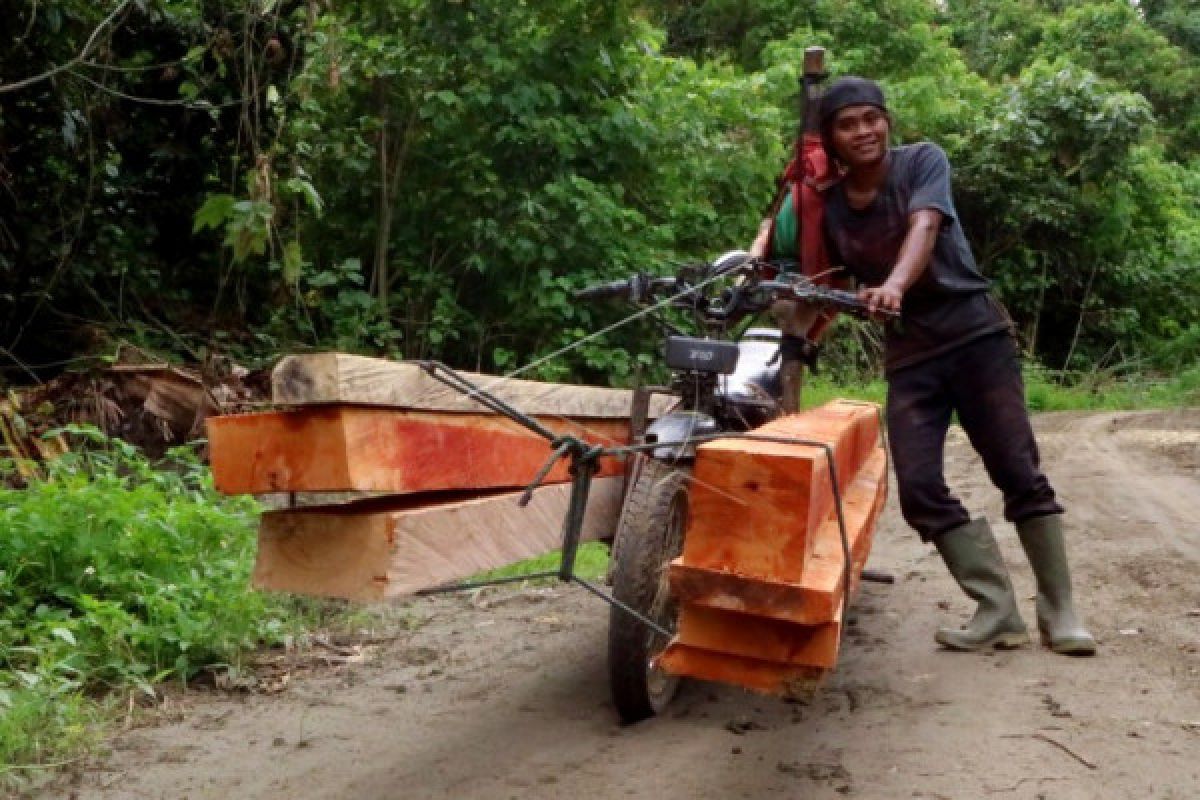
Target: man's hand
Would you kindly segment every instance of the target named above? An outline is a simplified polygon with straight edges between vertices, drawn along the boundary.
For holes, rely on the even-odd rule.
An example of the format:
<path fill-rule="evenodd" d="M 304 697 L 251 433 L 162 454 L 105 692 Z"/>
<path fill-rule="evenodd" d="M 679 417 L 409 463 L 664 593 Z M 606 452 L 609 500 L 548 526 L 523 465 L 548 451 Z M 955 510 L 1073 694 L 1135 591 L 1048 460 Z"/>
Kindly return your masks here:
<path fill-rule="evenodd" d="M 862 288 L 858 291 L 858 299 L 867 306 L 869 313 L 874 314 L 880 311 L 890 311 L 900 313 L 903 296 L 903 291 L 889 281 L 878 287 Z"/>

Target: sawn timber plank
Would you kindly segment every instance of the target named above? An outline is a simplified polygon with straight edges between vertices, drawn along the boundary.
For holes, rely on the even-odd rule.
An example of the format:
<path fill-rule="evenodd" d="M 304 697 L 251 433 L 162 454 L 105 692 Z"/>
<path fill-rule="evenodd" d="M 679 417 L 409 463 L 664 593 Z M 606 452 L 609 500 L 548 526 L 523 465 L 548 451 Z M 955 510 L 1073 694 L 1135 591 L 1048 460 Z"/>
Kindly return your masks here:
<path fill-rule="evenodd" d="M 674 641 L 687 646 L 774 663 L 830 669 L 836 666 L 840 643 L 840 609 L 836 621 L 815 625 L 805 625 L 741 613 L 688 605 L 680 616 L 677 636 Z"/>
<path fill-rule="evenodd" d="M 847 566 L 836 512 L 833 476 L 825 449 L 819 446 L 729 439 L 700 447 L 691 488 L 694 500 L 682 554 L 670 567 L 669 580 L 680 611 L 677 633 L 657 663 L 669 673 L 725 682 L 780 695 L 812 687 L 838 663 L 848 565 L 852 596 L 868 556 L 875 526 L 886 497 L 886 453 L 879 445 L 878 407 L 841 401 L 772 422 L 753 433 L 794 438 L 830 445 L 841 495 L 850 561 Z"/>
<path fill-rule="evenodd" d="M 279 511 L 264 513 L 260 527 L 258 553 L 253 576 L 255 588 L 368 602 L 390 599 L 546 553 L 561 546 L 563 525 L 571 489 L 568 483 L 535 489 L 531 503 L 523 508 L 517 506 L 518 492 L 425 507 L 391 510 L 373 505 L 366 511 L 352 509 Z M 582 534 L 584 540 L 611 536 L 619 518 L 623 477 L 598 478 L 592 484 Z"/>
<path fill-rule="evenodd" d="M 225 494 L 264 494 L 274 492 L 382 492 L 398 494 L 442 490 L 483 490 L 526 486 L 552 453 L 548 442 L 514 422 L 496 415 L 406 411 L 350 406 L 318 406 L 286 411 L 215 417 L 207 420 L 211 462 L 216 488 Z M 617 445 L 629 441 L 629 421 L 599 419 L 579 421 L 542 417 L 540 421 L 554 432 L 576 434 L 594 444 Z M 568 463 L 560 460 L 545 479 L 550 483 L 569 480 Z M 613 457 L 599 461 L 601 476 L 621 473 L 623 465 Z"/>
<path fill-rule="evenodd" d="M 817 531 L 813 549 L 797 582 L 773 581 L 739 573 L 733 568 L 717 570 L 687 564 L 681 557 L 671 563 L 669 574 L 673 596 L 680 602 L 810 625 L 833 621 L 843 599 L 843 556 L 840 532 L 836 515 L 830 515 Z M 875 526 L 886 499 L 886 456 L 882 448 L 877 448 L 843 493 L 843 507 L 852 562 L 851 577 L 857 582 L 869 554 Z"/>
<path fill-rule="evenodd" d="M 319 353 L 287 356 L 278 363 L 272 373 L 272 402 L 283 405 L 354 404 L 432 411 L 487 413 L 484 406 L 431 377 L 416 363 L 392 361 L 340 353 Z M 591 418 L 627 419 L 630 415 L 632 393 L 628 390 L 539 382 L 462 371 L 463 377 L 527 414 Z M 657 417 L 676 402 L 675 398 L 657 395 L 651 398 L 650 417 Z"/>
<path fill-rule="evenodd" d="M 670 674 L 726 683 L 773 695 L 802 697 L 810 695 L 830 670 L 816 667 L 785 664 L 706 650 L 673 641 L 657 660 L 656 664 Z"/>
<path fill-rule="evenodd" d="M 841 490 L 847 490 L 878 439 L 877 407 L 834 400 L 822 407 L 778 419 L 751 432 L 756 435 L 794 438 L 821 444 L 812 445 L 731 438 L 713 441 L 699 446 L 691 484 L 691 511 L 683 549 L 683 562 L 692 566 L 796 584 L 815 545 L 817 531 L 833 510 L 834 495 L 828 457 L 822 443 L 831 447 Z"/>

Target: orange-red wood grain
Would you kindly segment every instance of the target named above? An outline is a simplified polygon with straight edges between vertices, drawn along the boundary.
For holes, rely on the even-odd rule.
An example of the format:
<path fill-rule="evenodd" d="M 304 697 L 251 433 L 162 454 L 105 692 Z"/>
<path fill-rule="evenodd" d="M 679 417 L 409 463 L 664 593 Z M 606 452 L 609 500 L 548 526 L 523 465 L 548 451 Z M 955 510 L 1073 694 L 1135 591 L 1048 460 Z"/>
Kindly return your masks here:
<path fill-rule="evenodd" d="M 678 632 L 658 663 L 668 672 L 736 684 L 760 691 L 784 694 L 799 683 L 814 682 L 836 666 L 839 651 L 846 567 L 827 452 L 820 446 L 729 439 L 702 446 L 699 450 L 691 489 L 692 505 L 682 556 L 670 565 L 669 579 L 680 608 Z M 836 401 L 820 408 L 785 417 L 753 432 L 761 435 L 797 438 L 829 444 L 833 452 L 851 561 L 851 591 L 856 589 L 887 494 L 886 455 L 879 441 L 878 409 L 874 405 Z"/>
<path fill-rule="evenodd" d="M 528 483 L 552 452 L 547 441 L 506 418 L 483 414 L 405 411 L 351 406 L 333 406 L 212 418 L 207 422 L 215 487 L 226 494 L 256 494 L 285 491 L 378 491 L 396 493 L 467 489 L 516 488 Z M 584 425 L 570 420 L 544 419 L 539 421 L 557 433 L 571 433 L 595 444 L 619 445 L 628 441 L 629 424 L 621 420 L 588 420 Z M 569 480 L 568 464 L 561 460 L 545 479 L 550 483 Z M 600 475 L 620 474 L 623 465 L 614 458 L 601 459 Z"/>

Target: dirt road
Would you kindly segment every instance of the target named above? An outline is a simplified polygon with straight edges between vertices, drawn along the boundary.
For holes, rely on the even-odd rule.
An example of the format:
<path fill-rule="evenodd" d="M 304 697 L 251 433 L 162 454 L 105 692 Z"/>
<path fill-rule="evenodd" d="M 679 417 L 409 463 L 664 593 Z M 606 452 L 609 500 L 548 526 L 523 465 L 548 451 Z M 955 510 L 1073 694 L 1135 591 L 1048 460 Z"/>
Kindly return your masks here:
<path fill-rule="evenodd" d="M 969 608 L 934 553 L 906 529 L 892 500 L 879 530 L 870 566 L 896 574 L 895 586 L 865 585 L 837 672 L 811 703 L 790 704 L 717 685 L 689 684 L 665 717 L 623 729 L 616 724 L 604 674 L 605 608 L 580 590 L 518 591 L 417 602 L 408 609 L 422 624 L 370 653 L 365 663 L 317 672 L 275 695 L 190 694 L 188 712 L 176 723 L 133 730 L 112 742 L 112 753 L 47 795 L 86 799 L 415 798 L 809 798 L 1177 798 L 1200 798 L 1200 411 L 1047 415 L 1036 418 L 1047 471 L 1069 510 L 1070 541 L 1080 604 L 1101 644 L 1099 657 L 1075 661 L 1033 647 L 997 655 L 953 654 L 934 648 L 934 627 L 960 620 Z M 952 434 L 947 473 L 969 508 L 1000 522 L 1000 501 L 960 432 Z M 1033 622 L 1032 581 L 1011 525 L 996 524 L 1028 620 Z"/>

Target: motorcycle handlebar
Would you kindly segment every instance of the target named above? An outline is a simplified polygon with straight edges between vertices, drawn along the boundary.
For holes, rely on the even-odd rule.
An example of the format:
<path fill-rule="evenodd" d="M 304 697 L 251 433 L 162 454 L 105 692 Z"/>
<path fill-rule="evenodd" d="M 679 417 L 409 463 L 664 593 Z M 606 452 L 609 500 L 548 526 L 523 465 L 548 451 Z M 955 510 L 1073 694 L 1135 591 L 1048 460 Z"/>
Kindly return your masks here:
<path fill-rule="evenodd" d="M 642 274 L 636 274 L 627 279 L 586 287 L 575 292 L 574 297 L 579 300 L 590 300 L 612 298 L 621 298 L 636 304 L 640 304 L 649 298 L 677 288 L 677 279 L 669 277 L 654 277 Z"/>
<path fill-rule="evenodd" d="M 592 300 L 619 297 L 630 297 L 632 285 L 631 280 L 623 280 L 591 286 L 578 290 L 574 294 L 574 298 L 578 300 Z"/>
<path fill-rule="evenodd" d="M 868 310 L 868 306 L 860 300 L 856 294 L 852 292 L 820 286 L 807 282 L 795 282 L 775 280 L 761 283 L 760 287 L 781 298 L 821 305 L 865 319 L 873 318 L 885 320 L 899 319 L 901 313 L 885 309 L 877 309 L 873 314 Z"/>
<path fill-rule="evenodd" d="M 863 318 L 898 319 L 899 313 L 880 309 L 872 315 L 855 293 L 822 286 L 800 277 L 774 277 L 781 271 L 787 273 L 786 264 L 770 262 L 745 262 L 727 274 L 743 273 L 750 278 L 749 283 L 726 288 L 720 300 L 696 304 L 694 299 L 686 305 L 714 322 L 727 321 L 748 314 L 765 310 L 774 299 L 789 299 L 831 308 Z M 636 274 L 627 279 L 586 287 L 575 292 L 574 297 L 579 300 L 621 298 L 639 304 L 667 290 L 676 291 L 688 289 L 675 278 Z M 763 266 L 771 268 L 763 275 Z"/>

